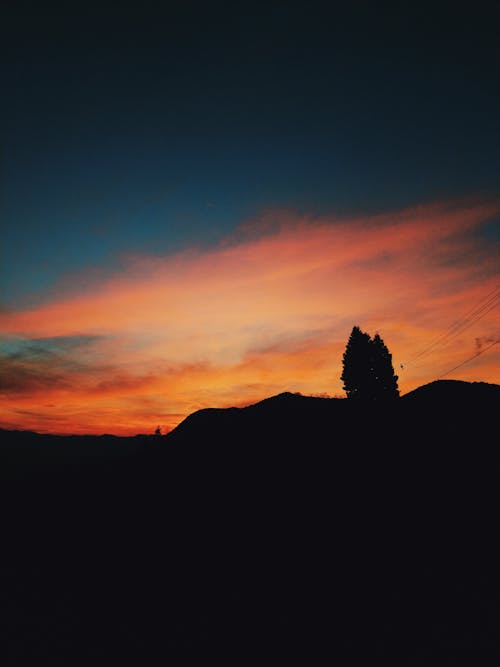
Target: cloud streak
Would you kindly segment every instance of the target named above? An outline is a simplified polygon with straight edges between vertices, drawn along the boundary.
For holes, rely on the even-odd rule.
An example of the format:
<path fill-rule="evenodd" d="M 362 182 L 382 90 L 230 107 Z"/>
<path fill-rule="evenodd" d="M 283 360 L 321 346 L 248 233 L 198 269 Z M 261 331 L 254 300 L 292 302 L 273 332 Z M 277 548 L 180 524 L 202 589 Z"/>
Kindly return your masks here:
<path fill-rule="evenodd" d="M 481 240 L 480 230 L 500 212 L 499 202 L 446 202 L 383 215 L 344 219 L 300 216 L 290 211 L 273 211 L 244 226 L 217 248 L 195 249 L 162 257 L 129 256 L 122 270 L 88 289 L 72 287 L 69 293 L 46 294 L 45 302 L 31 309 L 0 313 L 0 326 L 7 339 L 20 341 L 15 359 L 11 347 L 4 354 L 2 389 L 6 424 L 16 423 L 16 409 L 25 411 L 18 419 L 20 427 L 45 429 L 43 423 L 27 417 L 27 411 L 45 414 L 53 430 L 64 432 L 99 432 L 132 433 L 151 430 L 159 423 L 169 429 L 190 411 L 201 407 L 243 404 L 283 390 L 342 395 L 340 379 L 342 351 L 354 323 L 371 332 L 379 331 L 388 345 L 399 370 L 402 393 L 434 378 L 476 352 L 479 342 L 500 337 L 499 309 L 493 309 L 458 337 L 445 339 L 442 345 L 410 364 L 410 360 L 499 284 L 498 248 Z M 458 378 L 498 382 L 500 363 L 496 347 L 456 372 Z M 33 345 L 46 351 L 34 356 Z"/>

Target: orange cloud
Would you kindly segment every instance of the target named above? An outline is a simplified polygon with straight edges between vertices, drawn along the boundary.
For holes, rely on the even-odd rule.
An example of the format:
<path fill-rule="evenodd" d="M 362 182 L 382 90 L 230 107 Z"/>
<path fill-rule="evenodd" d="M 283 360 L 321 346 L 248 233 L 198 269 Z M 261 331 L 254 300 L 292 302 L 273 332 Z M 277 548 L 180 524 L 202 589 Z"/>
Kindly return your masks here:
<path fill-rule="evenodd" d="M 431 205 L 384 215 L 346 219 L 300 217 L 290 212 L 273 212 L 241 228 L 222 245 L 207 250 L 196 249 L 163 257 L 130 257 L 121 273 L 104 278 L 90 290 L 72 288 L 29 310 L 0 313 L 0 326 L 7 342 L 1 390 L 3 403 L 0 424 L 56 432 L 108 432 L 128 434 L 153 430 L 158 424 L 171 429 L 188 413 L 201 407 L 244 404 L 284 390 L 343 395 L 340 379 L 342 351 L 354 323 L 373 334 L 378 330 L 391 350 L 402 393 L 434 379 L 473 355 L 482 353 L 448 377 L 499 382 L 500 348 L 486 342 L 500 339 L 499 311 L 494 300 L 462 329 L 448 329 L 498 289 L 499 259 L 494 247 L 481 236 L 484 226 L 500 212 L 499 202 L 454 202 Z M 50 355 L 26 355 L 21 342 L 51 340 Z"/>

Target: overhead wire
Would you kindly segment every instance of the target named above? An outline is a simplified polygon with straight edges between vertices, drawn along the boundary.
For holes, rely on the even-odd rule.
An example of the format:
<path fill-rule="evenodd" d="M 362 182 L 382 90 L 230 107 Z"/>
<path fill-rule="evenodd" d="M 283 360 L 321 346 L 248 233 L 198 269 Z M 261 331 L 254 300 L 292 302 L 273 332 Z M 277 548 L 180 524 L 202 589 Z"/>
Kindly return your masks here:
<path fill-rule="evenodd" d="M 485 352 L 496 344 L 500 343 L 500 339 L 496 340 L 487 346 L 478 351 L 476 354 L 460 363 L 439 376 L 440 377 L 436 379 L 441 379 L 467 363 Z"/>
<path fill-rule="evenodd" d="M 441 335 L 425 348 L 415 355 L 414 359 L 424 356 L 435 347 L 443 343 L 447 339 L 461 332 L 476 322 L 497 306 L 500 302 L 500 290 L 497 293 L 487 299 L 485 303 L 477 306 L 456 321 Z"/>
<path fill-rule="evenodd" d="M 492 290 L 474 307 L 453 323 L 444 333 L 440 335 L 403 365 L 403 367 L 411 365 L 420 358 L 425 356 L 438 347 L 442 345 L 477 322 L 497 307 L 500 303 L 500 285 Z"/>

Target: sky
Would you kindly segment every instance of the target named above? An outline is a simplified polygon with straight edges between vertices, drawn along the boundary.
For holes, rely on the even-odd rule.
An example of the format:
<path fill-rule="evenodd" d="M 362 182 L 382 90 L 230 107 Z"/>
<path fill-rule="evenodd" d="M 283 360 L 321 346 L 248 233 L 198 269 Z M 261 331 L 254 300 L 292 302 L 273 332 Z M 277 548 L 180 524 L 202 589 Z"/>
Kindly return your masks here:
<path fill-rule="evenodd" d="M 402 394 L 440 377 L 500 383 L 500 112 L 498 13 L 495 3 L 431 3 L 209 2 L 44 4 L 18 1 L 4 3 L 0 18 L 2 104 L 0 110 L 0 426 L 56 433 L 151 433 L 159 424 L 165 433 L 195 409 L 246 405 L 283 391 L 342 397 L 342 355 L 353 325 L 382 336 L 392 355 Z"/>

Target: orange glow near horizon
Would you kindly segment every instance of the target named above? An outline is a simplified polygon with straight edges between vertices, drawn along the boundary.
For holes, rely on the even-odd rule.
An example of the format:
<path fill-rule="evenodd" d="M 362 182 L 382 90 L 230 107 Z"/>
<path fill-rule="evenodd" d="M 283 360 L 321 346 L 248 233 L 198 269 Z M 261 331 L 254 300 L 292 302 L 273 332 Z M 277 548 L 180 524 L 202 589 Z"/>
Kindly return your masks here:
<path fill-rule="evenodd" d="M 163 257 L 129 257 L 123 270 L 90 287 L 60 286 L 35 308 L 0 313 L 0 326 L 4 343 L 1 426 L 56 433 L 113 433 L 121 436 L 152 432 L 157 425 L 168 431 L 195 409 L 248 404 L 286 390 L 316 395 L 344 396 L 341 385 L 342 355 L 353 324 L 372 334 L 379 332 L 392 353 L 401 394 L 437 378 L 500 339 L 499 308 L 492 308 L 455 334 L 438 339 L 499 288 L 499 259 L 482 230 L 500 211 L 499 203 L 437 203 L 391 214 L 345 220 L 301 217 L 288 211 L 272 212 L 245 226 L 223 244 L 207 249 L 196 248 Z M 494 346 L 445 377 L 498 383 L 500 379 L 500 346 Z"/>

